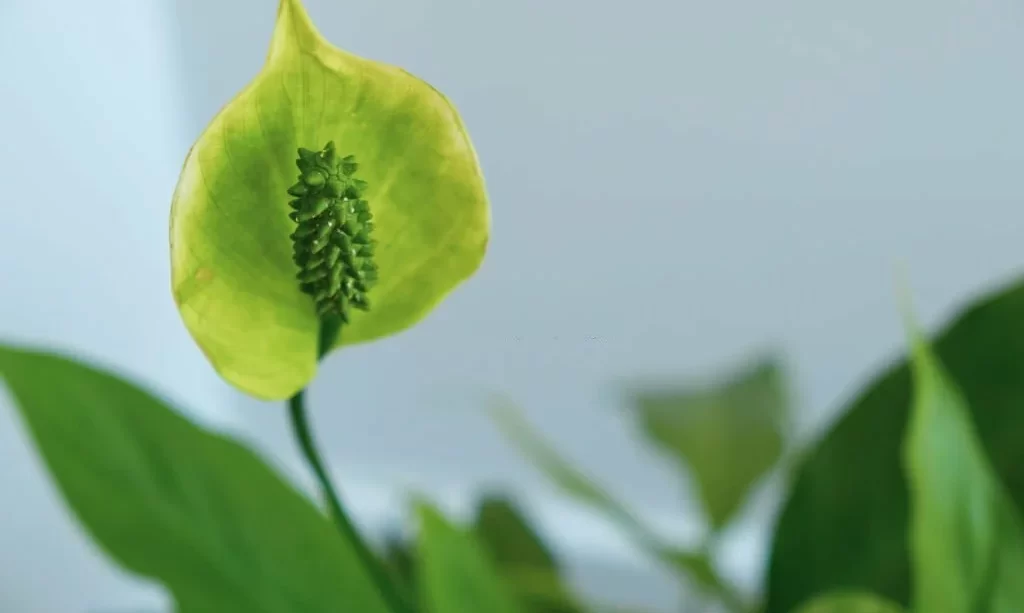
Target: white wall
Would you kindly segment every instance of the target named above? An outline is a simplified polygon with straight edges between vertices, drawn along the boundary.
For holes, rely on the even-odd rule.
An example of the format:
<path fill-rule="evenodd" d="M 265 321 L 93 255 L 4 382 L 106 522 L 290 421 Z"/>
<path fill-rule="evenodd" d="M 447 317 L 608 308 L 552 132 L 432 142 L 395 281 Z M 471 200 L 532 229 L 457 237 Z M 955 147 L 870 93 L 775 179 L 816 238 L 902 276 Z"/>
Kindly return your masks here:
<path fill-rule="evenodd" d="M 576 518 L 507 447 L 479 413 L 489 390 L 507 391 L 577 461 L 680 535 L 693 535 L 684 486 L 632 436 L 616 384 L 638 377 L 700 377 L 766 347 L 783 349 L 798 383 L 806 429 L 822 424 L 902 343 L 892 290 L 896 262 L 906 263 L 924 320 L 937 323 L 968 295 L 1010 278 L 1019 269 L 1024 125 L 1019 59 L 1024 51 L 1024 12 L 1011 0 L 813 1 L 584 0 L 493 2 L 474 0 L 305 0 L 315 21 L 332 41 L 357 53 L 402 65 L 446 91 L 463 113 L 483 161 L 494 206 L 494 241 L 483 270 L 422 325 L 393 339 L 332 356 L 312 392 L 315 420 L 349 498 L 369 525 L 409 486 L 459 505 L 478 484 L 506 485 L 528 494 L 547 531 L 578 557 L 636 559 L 604 527 Z M 5 337 L 48 340 L 87 350 L 170 390 L 184 387 L 180 395 L 195 407 L 222 408 L 201 414 L 245 434 L 304 480 L 279 407 L 242 399 L 215 382 L 175 317 L 166 284 L 166 212 L 180 160 L 209 117 L 260 69 L 277 0 L 153 0 L 147 2 L 10 0 L 0 8 L 0 62 L 14 74 L 0 103 L 0 128 L 11 144 L 3 155 L 9 203 L 0 230 L 2 292 L 0 330 Z M 55 555 L 73 536 L 63 527 L 26 561 L 0 564 L 0 590 L 15 585 L 13 610 L 86 610 L 86 605 L 135 601 L 110 572 L 87 564 L 85 546 Z M 17 530 L 0 529 L 0 552 L 35 526 L 58 526 L 58 509 L 5 409 L 0 414 L 0 452 L 15 458 L 0 465 L 0 491 L 28 488 L 11 510 Z M 54 147 L 75 179 L 74 198 L 57 199 L 63 226 L 28 213 L 47 177 L 37 158 Z M 749 585 L 755 583 L 763 544 L 754 521 L 736 540 L 730 568 Z M 664 582 L 615 588 L 613 596 L 667 604 L 672 591 Z M 101 146 L 133 187 L 116 192 L 99 179 L 112 165 L 95 154 Z M 104 242 L 87 241 L 82 227 L 136 224 Z M 73 588 L 42 591 L 25 582 L 44 570 Z M 54 240 L 45 257 L 25 258 L 27 241 Z M 593 593 L 614 589 L 593 573 L 584 586 Z M 106 210 L 104 221 L 87 216 L 85 204 Z M 111 267 L 117 254 L 138 259 Z"/>

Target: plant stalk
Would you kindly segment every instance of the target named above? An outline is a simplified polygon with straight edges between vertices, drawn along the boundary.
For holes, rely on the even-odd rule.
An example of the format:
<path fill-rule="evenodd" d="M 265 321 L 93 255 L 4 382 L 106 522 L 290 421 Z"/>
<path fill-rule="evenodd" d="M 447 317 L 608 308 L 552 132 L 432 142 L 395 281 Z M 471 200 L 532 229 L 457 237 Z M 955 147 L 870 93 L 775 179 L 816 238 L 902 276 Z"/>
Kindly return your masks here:
<path fill-rule="evenodd" d="M 289 414 L 293 432 L 305 459 L 316 477 L 332 518 L 341 533 L 352 545 L 377 588 L 389 605 L 391 610 L 397 613 L 411 613 L 411 608 L 399 594 L 391 580 L 386 574 L 378 558 L 374 555 L 346 512 L 315 443 L 305 406 L 305 390 L 301 390 L 288 401 Z M 318 360 L 322 358 L 336 340 L 340 327 L 340 321 L 328 320 L 322 325 L 318 353 Z"/>

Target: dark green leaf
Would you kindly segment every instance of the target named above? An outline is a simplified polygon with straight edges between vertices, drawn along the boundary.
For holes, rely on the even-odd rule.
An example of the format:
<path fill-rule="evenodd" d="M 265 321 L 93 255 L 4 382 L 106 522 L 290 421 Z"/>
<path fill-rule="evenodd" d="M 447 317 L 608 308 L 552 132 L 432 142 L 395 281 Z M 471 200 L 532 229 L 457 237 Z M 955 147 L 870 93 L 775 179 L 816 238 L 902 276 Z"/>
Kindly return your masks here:
<path fill-rule="evenodd" d="M 837 592 L 815 598 L 805 605 L 797 609 L 796 613 L 902 613 L 903 609 L 897 605 L 872 594 L 852 592 Z M 939 613 L 938 609 L 933 613 Z"/>
<path fill-rule="evenodd" d="M 849 407 L 839 422 L 805 458 L 776 529 L 768 577 L 766 613 L 786 613 L 814 594 L 833 590 L 855 588 L 875 592 L 906 606 L 910 596 L 910 568 L 908 548 L 908 493 L 901 453 L 911 400 L 911 379 L 906 362 L 902 360 L 875 380 Z M 1024 285 L 1017 285 L 978 300 L 939 335 L 934 349 L 964 393 L 984 449 L 1019 509 L 1024 502 L 1024 447 L 1021 443 L 1024 415 Z"/>
<path fill-rule="evenodd" d="M 69 505 L 97 542 L 126 569 L 164 583 L 178 603 L 178 613 L 290 613 L 337 612 L 341 606 L 365 613 L 386 613 L 386 608 L 352 548 L 319 511 L 249 450 L 228 439 L 197 428 L 149 394 L 111 374 L 50 354 L 0 346 L 0 371 L 45 462 Z"/>
<path fill-rule="evenodd" d="M 527 522 L 511 500 L 503 497 L 491 496 L 483 498 L 479 506 L 475 523 L 476 534 L 496 562 L 500 572 L 514 591 L 519 594 L 520 600 L 531 613 L 580 613 L 581 609 L 561 577 L 561 568 L 551 552 Z"/>
<path fill-rule="evenodd" d="M 764 360 L 720 384 L 704 389 L 641 390 L 633 394 L 644 433 L 657 445 L 672 456 L 696 481 L 702 503 L 712 526 L 718 530 L 726 525 L 744 501 L 751 487 L 773 467 L 782 454 L 788 405 L 784 376 L 776 361 Z"/>
<path fill-rule="evenodd" d="M 521 609 L 498 572 L 493 561 L 476 539 L 473 533 L 452 525 L 433 507 L 422 503 L 417 506 L 420 528 L 418 553 L 421 600 L 429 613 L 521 613 Z"/>
<path fill-rule="evenodd" d="M 381 555 L 383 566 L 393 579 L 406 603 L 415 603 L 417 591 L 417 572 L 416 561 L 410 543 L 398 534 L 388 534 L 384 540 L 384 546 Z"/>
<path fill-rule="evenodd" d="M 905 453 L 911 496 L 911 550 L 913 562 L 914 609 L 921 611 L 951 613 L 1016 613 L 1024 610 L 1024 528 L 1002 484 L 996 476 L 978 441 L 961 393 L 948 378 L 941 365 L 923 341 L 915 339 L 913 348 L 914 400 Z"/>

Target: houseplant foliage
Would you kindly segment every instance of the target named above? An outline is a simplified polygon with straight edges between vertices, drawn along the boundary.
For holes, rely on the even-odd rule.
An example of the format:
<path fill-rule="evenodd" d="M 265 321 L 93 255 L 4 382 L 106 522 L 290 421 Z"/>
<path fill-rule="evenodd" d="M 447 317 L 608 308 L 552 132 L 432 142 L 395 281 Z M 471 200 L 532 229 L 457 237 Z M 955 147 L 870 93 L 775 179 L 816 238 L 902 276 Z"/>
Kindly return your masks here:
<path fill-rule="evenodd" d="M 899 386 L 894 391 L 892 374 L 869 387 L 858 407 L 798 466 L 798 480 L 776 534 L 765 608 L 782 611 L 898 611 L 901 601 L 919 611 L 999 613 L 1024 610 L 1024 535 L 1012 484 L 1008 490 L 989 454 L 1003 461 L 1020 455 L 1021 413 L 1013 408 L 1019 405 L 1024 343 L 1017 334 L 1024 309 L 1024 284 L 1018 284 L 978 300 L 939 337 L 939 348 L 945 348 L 980 403 L 973 411 L 935 353 L 911 326 L 911 356 L 896 368 Z M 509 412 L 499 413 L 505 431 L 557 484 L 574 497 L 605 512 L 657 560 L 710 586 L 731 611 L 743 611 L 747 605 L 724 589 L 712 563 L 688 568 L 669 554 L 674 548 L 645 529 L 620 503 L 594 485 Z M 901 419 L 895 439 L 889 438 L 891 431 L 874 432 L 868 422 L 857 423 L 858 445 L 836 447 L 836 434 L 865 418 L 888 424 Z M 720 397 L 754 397 L 768 412 L 778 405 L 772 396 L 736 394 L 759 377 L 742 377 L 720 389 Z M 914 592 L 897 592 L 898 602 L 885 595 L 892 584 L 873 582 L 874 577 L 902 577 L 901 572 L 914 577 L 901 584 Z M 650 415 L 641 415 L 641 425 L 656 445 L 664 447 L 668 434 L 650 431 Z M 826 583 L 818 578 L 837 569 L 857 569 L 862 573 Z M 799 587 L 799 593 L 783 592 L 787 605 L 779 606 L 779 585 Z M 1001 430 L 975 429 L 974 416 L 983 424 L 1000 424 Z M 878 456 L 886 461 L 895 455 L 897 465 L 880 470 Z M 678 399 L 701 397 L 709 393 L 679 392 Z M 816 497 L 804 489 L 807 480 L 820 492 Z M 681 402 L 676 409 L 687 412 L 695 410 Z M 695 560 L 693 552 L 684 552 L 683 560 Z M 718 412 L 726 420 L 731 411 Z M 750 434 L 734 438 L 734 445 Z M 761 415 L 752 424 L 765 423 Z M 689 468 L 700 471 L 699 461 Z"/>
<path fill-rule="evenodd" d="M 468 613 L 480 606 L 527 613 L 611 611 L 586 604 L 569 590 L 551 553 L 508 499 L 486 498 L 471 526 L 459 527 L 424 502 L 417 505 L 420 530 L 406 556 L 405 581 L 411 577 L 407 608 L 398 608 L 381 593 L 357 545 L 254 453 L 228 438 L 191 425 L 166 402 L 107 370 L 49 352 L 5 346 L 0 347 L 0 373 L 64 499 L 90 534 L 125 569 L 160 581 L 174 597 L 177 611 L 421 611 L 427 613 Z M 977 371 L 960 370 L 973 387 L 962 386 L 915 331 L 908 365 L 911 376 L 905 427 L 896 453 L 909 496 L 904 526 L 912 593 L 902 604 L 857 584 L 817 590 L 786 610 L 804 613 L 895 613 L 899 611 L 958 613 L 1007 613 L 1024 609 L 1019 578 L 1024 571 L 1024 529 L 1011 490 L 998 471 L 975 415 L 985 416 L 988 409 L 970 407 L 964 389 L 978 390 L 988 380 Z M 682 550 L 644 526 L 625 506 L 591 483 L 528 430 L 505 415 L 507 431 L 576 498 L 602 509 L 657 559 L 709 587 L 721 582 L 713 562 L 693 564 L 697 552 Z M 1022 285 L 980 300 L 950 326 L 949 330 L 971 329 L 989 344 L 976 346 L 975 359 L 992 368 L 985 355 L 1009 355 L 1018 344 L 984 335 L 985 325 L 1005 328 L 1021 311 L 1008 309 L 1024 289 Z M 886 560 L 865 547 L 846 550 L 855 561 L 884 567 Z M 772 562 L 814 573 L 813 564 L 802 566 L 777 545 Z M 759 611 L 762 607 L 720 594 L 730 611 Z M 992 384 L 981 397 L 998 398 L 1014 389 Z M 852 499 L 849 513 L 877 513 Z M 746 387 L 754 379 L 739 376 L 732 383 Z M 939 346 L 952 335 L 948 331 L 939 337 Z"/>
<path fill-rule="evenodd" d="M 320 358 L 339 346 L 383 337 L 412 325 L 478 268 L 487 245 L 489 206 L 479 165 L 458 113 L 441 93 L 404 71 L 343 52 L 323 40 L 298 0 L 281 0 L 268 59 L 260 74 L 219 113 L 189 152 L 172 201 L 171 235 L 173 293 L 185 324 L 216 370 L 229 382 L 256 398 L 287 399 L 295 432 L 329 503 L 325 513 L 245 445 L 187 421 L 167 400 L 87 360 L 44 350 L 0 344 L 0 377 L 63 498 L 80 523 L 115 564 L 165 586 L 178 613 L 571 613 L 623 611 L 589 604 L 572 589 L 560 559 L 511 498 L 483 497 L 473 521 L 461 526 L 423 499 L 413 505 L 416 532 L 375 552 L 348 519 L 313 444 L 302 396 Z M 836 426 L 806 453 L 794 453 L 785 428 L 790 401 L 780 365 L 765 359 L 709 386 L 675 385 L 632 390 L 629 397 L 641 434 L 695 484 L 708 530 L 699 545 L 682 548 L 648 526 L 632 504 L 601 488 L 507 406 L 494 413 L 507 435 L 563 492 L 600 512 L 650 557 L 675 572 L 685 586 L 737 613 L 1009 613 L 1024 610 L 1024 525 L 1018 507 L 1024 500 L 1024 322 L 1024 283 L 979 299 L 938 336 L 934 350 L 912 323 L 909 355 L 867 388 Z M 793 489 L 777 526 L 764 597 L 739 593 L 717 570 L 715 547 L 759 481 L 789 458 L 797 459 Z"/>
<path fill-rule="evenodd" d="M 229 438 L 205 431 L 187 421 L 167 403 L 109 371 L 47 352 L 2 346 L 0 350 L 0 372 L 59 490 L 84 527 L 113 560 L 133 573 L 161 582 L 170 592 L 180 613 L 276 613 L 338 611 L 338 603 L 347 602 L 355 610 L 376 613 L 389 612 L 355 549 L 313 505 L 252 452 Z"/>
<path fill-rule="evenodd" d="M 481 264 L 488 239 L 489 211 L 483 178 L 472 143 L 454 106 L 433 87 L 399 68 L 365 59 L 334 47 L 317 31 L 299 0 L 281 0 L 267 60 L 259 74 L 216 116 L 189 151 L 173 199 L 171 219 L 172 291 L 186 326 L 217 372 L 242 391 L 264 399 L 291 398 L 311 381 L 316 371 L 321 320 L 313 301 L 300 289 L 291 236 L 295 230 L 289 188 L 296 184 L 296 152 L 301 148 L 317 152 L 333 141 L 339 157 L 353 156 L 358 165 L 358 180 L 366 183 L 361 195 L 372 214 L 378 281 L 368 296 L 373 308 L 353 311 L 343 330 L 324 350 L 383 337 L 413 325 Z"/>
<path fill-rule="evenodd" d="M 766 589 L 766 613 L 784 613 L 820 591 L 855 587 L 876 592 L 904 605 L 911 601 L 912 573 L 909 526 L 911 499 L 902 450 L 912 400 L 913 380 L 910 362 L 901 358 L 865 386 L 822 440 L 809 449 L 794 473 L 794 483 L 776 526 Z M 960 387 L 986 456 L 1019 510 L 1024 503 L 1024 446 L 1019 442 L 1024 432 L 1024 295 L 1024 282 L 1018 280 L 972 302 L 937 334 L 935 351 Z"/>
<path fill-rule="evenodd" d="M 321 485 L 323 496 L 343 536 L 352 543 L 393 607 L 402 602 L 349 519 L 316 448 L 302 393 L 314 376 L 317 362 L 337 346 L 380 338 L 414 324 L 481 264 L 489 231 L 489 210 L 482 173 L 472 144 L 454 106 L 433 87 L 401 69 L 356 56 L 329 44 L 313 25 L 300 0 L 281 0 L 266 63 L 252 82 L 220 111 L 189 151 L 172 201 L 170 227 L 173 294 L 187 328 L 217 371 L 240 390 L 263 399 L 288 399 L 291 422 L 301 449 Z"/>
<path fill-rule="evenodd" d="M 671 543 L 640 519 L 627 502 L 619 500 L 578 469 L 506 402 L 492 412 L 499 427 L 518 448 L 567 495 L 592 508 L 620 529 L 636 546 L 711 599 L 722 602 L 730 611 L 747 611 L 751 605 L 716 571 L 713 559 L 718 540 L 752 490 L 780 458 L 786 437 L 790 401 L 782 365 L 776 357 L 763 357 L 708 385 L 689 385 L 677 382 L 666 385 L 635 385 L 627 394 L 641 433 L 677 467 L 683 468 L 695 480 L 707 526 L 700 545 L 685 547 Z"/>
<path fill-rule="evenodd" d="M 964 397 L 943 366 L 915 330 L 911 330 L 912 368 L 915 390 L 903 453 L 911 498 L 910 533 L 909 544 L 912 562 L 912 606 L 918 611 L 1009 613 L 1024 609 L 1024 525 L 1005 487 L 994 471 L 977 437 Z"/>

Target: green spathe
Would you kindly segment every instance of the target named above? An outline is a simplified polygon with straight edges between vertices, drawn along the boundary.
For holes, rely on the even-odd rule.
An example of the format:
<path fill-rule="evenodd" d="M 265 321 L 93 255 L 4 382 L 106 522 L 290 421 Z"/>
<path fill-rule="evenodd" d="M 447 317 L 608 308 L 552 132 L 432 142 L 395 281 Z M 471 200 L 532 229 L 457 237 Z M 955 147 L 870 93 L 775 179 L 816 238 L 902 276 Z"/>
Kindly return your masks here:
<path fill-rule="evenodd" d="M 318 149 L 333 140 L 339 151 L 359 159 L 359 174 L 368 186 L 364 195 L 373 205 L 375 256 L 379 280 L 373 290 L 373 309 L 353 313 L 333 347 L 376 339 L 403 330 L 425 317 L 454 287 L 474 273 L 482 261 L 488 241 L 490 218 L 483 176 L 474 150 L 456 110 L 446 98 L 428 84 L 398 68 L 358 57 L 330 45 L 315 29 L 299 0 L 281 0 L 268 58 L 257 77 L 217 115 L 190 150 L 173 197 L 170 230 L 173 294 L 188 330 L 219 373 L 236 388 L 262 399 L 284 399 L 306 386 L 316 373 L 319 326 L 315 302 L 300 289 L 292 256 L 289 188 L 295 181 L 295 152 L 300 148 Z"/>

